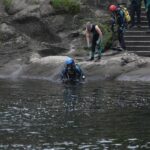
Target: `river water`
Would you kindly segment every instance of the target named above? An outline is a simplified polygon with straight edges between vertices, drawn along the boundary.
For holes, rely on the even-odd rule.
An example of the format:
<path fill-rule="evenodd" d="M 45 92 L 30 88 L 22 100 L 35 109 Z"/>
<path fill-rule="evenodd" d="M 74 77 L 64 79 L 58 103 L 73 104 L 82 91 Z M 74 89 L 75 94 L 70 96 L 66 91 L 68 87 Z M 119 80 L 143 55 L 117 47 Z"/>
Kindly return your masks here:
<path fill-rule="evenodd" d="M 63 85 L 59 83 L 53 83 L 49 81 L 35 80 L 20 80 L 16 81 L 6 80 L 0 80 L 0 150 L 77 150 L 75 149 L 84 150 L 123 150 L 150 149 L 150 83 L 126 82 L 115 82 L 101 81 L 97 82 L 72 85 Z"/>

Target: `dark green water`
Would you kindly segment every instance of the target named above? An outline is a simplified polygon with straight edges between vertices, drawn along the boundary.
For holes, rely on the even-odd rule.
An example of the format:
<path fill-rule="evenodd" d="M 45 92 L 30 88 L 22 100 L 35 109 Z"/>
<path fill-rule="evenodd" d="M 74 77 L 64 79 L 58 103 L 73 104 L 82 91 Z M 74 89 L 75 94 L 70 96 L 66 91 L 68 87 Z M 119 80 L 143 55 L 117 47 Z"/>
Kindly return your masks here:
<path fill-rule="evenodd" d="M 75 149 L 83 150 L 129 150 L 150 149 L 150 83 L 110 82 L 105 82 L 87 83 L 80 85 L 71 85 L 65 86 L 60 84 L 52 83 L 48 81 L 33 80 L 12 81 L 0 80 L 0 150 L 77 150 Z"/>

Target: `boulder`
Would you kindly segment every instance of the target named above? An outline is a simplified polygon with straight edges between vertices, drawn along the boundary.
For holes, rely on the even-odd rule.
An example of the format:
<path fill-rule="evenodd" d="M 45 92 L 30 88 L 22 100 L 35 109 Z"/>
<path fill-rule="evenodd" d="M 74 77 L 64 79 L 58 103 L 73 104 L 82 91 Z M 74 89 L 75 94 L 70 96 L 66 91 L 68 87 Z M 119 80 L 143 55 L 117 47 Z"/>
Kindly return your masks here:
<path fill-rule="evenodd" d="M 18 12 L 25 9 L 28 5 L 26 2 L 26 0 L 12 0 L 10 6 L 9 7 L 7 6 L 9 8 L 6 8 L 8 13 L 8 14 L 13 15 Z"/>
<path fill-rule="evenodd" d="M 40 17 L 40 10 L 39 12 L 40 6 L 38 5 L 33 5 L 26 7 L 26 8 L 19 12 L 14 15 L 13 18 L 14 21 L 23 21 L 29 18 L 35 18 L 39 19 Z"/>

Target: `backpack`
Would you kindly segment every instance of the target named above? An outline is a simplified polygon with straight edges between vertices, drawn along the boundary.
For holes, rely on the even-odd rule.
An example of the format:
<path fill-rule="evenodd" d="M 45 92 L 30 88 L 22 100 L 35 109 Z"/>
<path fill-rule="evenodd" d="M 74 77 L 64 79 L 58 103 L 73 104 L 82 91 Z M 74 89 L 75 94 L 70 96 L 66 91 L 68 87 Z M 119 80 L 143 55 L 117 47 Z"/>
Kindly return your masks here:
<path fill-rule="evenodd" d="M 129 23 L 131 21 L 131 17 L 129 13 L 127 8 L 125 6 L 121 5 L 120 6 L 121 10 L 123 11 L 126 23 Z"/>

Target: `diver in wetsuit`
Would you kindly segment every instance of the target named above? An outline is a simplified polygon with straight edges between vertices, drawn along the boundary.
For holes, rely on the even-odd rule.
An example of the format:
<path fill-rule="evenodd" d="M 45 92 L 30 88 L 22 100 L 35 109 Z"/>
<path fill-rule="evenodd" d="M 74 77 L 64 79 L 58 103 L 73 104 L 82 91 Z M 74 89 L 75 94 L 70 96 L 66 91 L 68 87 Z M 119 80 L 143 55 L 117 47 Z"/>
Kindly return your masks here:
<path fill-rule="evenodd" d="M 83 73 L 83 72 L 78 64 L 75 64 L 74 60 L 72 58 L 68 57 L 65 62 L 65 65 L 61 73 L 61 80 L 64 81 L 80 81 L 85 79 L 85 77 Z"/>

